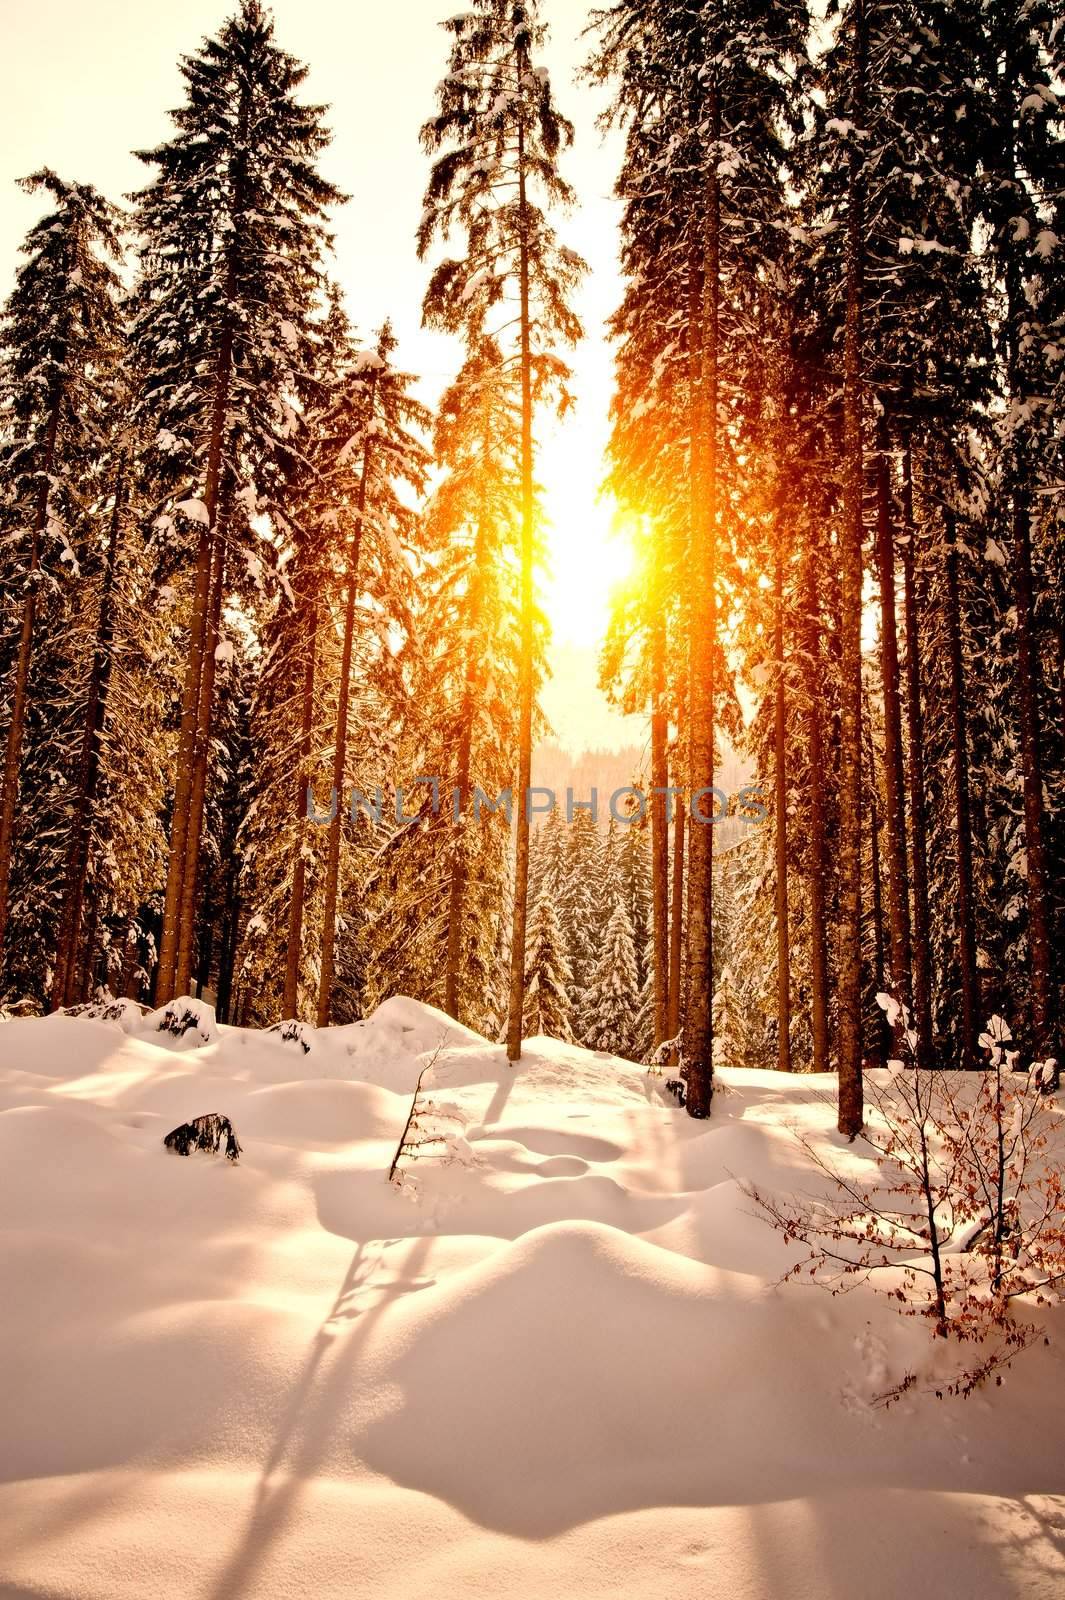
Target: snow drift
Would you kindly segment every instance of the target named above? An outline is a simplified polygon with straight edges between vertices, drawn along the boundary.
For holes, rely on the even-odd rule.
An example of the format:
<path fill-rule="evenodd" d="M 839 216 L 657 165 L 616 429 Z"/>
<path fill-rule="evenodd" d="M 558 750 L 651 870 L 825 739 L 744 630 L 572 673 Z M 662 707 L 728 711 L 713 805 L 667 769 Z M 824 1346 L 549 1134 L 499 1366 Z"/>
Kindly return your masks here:
<path fill-rule="evenodd" d="M 223 1028 L 194 1004 L 187 1029 L 160 1028 L 161 1013 L 11 1021 L 0 1026 L 0 1171 L 4 1172 L 0 1594 L 75 1600 L 371 1595 L 406 1600 L 437 1594 L 728 1597 L 1053 1596 L 1065 1581 L 1065 1386 L 1057 1344 L 1022 1359 L 1003 1387 L 951 1405 L 911 1396 L 885 1414 L 871 1400 L 912 1365 L 934 1360 L 926 1331 L 865 1291 L 834 1300 L 817 1291 L 772 1287 L 793 1259 L 780 1238 L 752 1215 L 741 1181 L 784 1194 L 817 1182 L 790 1130 L 834 1144 L 830 1081 L 726 1072 L 712 1122 L 693 1124 L 640 1068 L 539 1038 L 515 1071 L 497 1049 L 428 1007 L 393 999 L 365 1024 L 286 1036 Z M 240 1161 L 168 1154 L 161 1140 L 175 1125 L 212 1111 L 231 1118 L 244 1149 Z M 385 1181 L 420 1072 L 434 1056 L 419 1103 L 419 1148 Z M 835 1150 L 868 1175 L 863 1156 Z"/>

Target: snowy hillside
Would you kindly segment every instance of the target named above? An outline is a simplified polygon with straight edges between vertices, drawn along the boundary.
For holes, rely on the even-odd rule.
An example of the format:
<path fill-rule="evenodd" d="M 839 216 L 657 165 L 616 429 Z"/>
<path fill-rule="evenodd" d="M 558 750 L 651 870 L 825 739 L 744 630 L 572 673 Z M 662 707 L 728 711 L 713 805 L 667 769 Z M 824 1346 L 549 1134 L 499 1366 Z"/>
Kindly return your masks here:
<path fill-rule="evenodd" d="M 394 999 L 366 1023 L 292 1040 L 211 1025 L 175 1040 L 131 1015 L 125 1023 L 58 1017 L 0 1024 L 3 1280 L 0 1595 L 105 1600 L 478 1596 L 768 1599 L 1059 1596 L 1065 1583 L 1065 1377 L 1059 1343 L 1022 1357 L 1002 1387 L 953 1403 L 912 1396 L 885 1412 L 872 1398 L 933 1351 L 926 1330 L 865 1290 L 837 1300 L 814 1289 L 772 1287 L 792 1259 L 781 1238 L 751 1214 L 742 1179 L 783 1195 L 816 1184 L 788 1125 L 835 1146 L 828 1079 L 726 1072 L 710 1123 L 691 1122 L 640 1068 L 541 1038 L 513 1071 L 499 1050 L 425 1006 Z M 230 1116 L 244 1148 L 239 1163 L 167 1153 L 161 1139 L 179 1122 L 210 1111 Z M 433 1056 L 412 1138 L 429 1140 L 386 1181 L 419 1074 Z"/>

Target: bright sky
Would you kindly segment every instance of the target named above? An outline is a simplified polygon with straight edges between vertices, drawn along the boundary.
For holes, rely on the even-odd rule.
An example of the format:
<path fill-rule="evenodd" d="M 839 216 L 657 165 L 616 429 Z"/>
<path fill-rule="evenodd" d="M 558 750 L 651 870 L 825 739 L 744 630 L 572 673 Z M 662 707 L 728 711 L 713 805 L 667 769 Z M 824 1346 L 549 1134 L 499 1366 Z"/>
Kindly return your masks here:
<path fill-rule="evenodd" d="M 456 10 L 456 0 L 273 0 L 279 42 L 311 66 L 304 96 L 328 104 L 334 140 L 322 168 L 353 199 L 336 217 L 338 269 L 355 320 L 367 332 L 390 315 L 398 333 L 402 362 L 422 376 L 423 397 L 432 403 L 458 363 L 453 341 L 420 328 L 420 307 L 427 271 L 417 260 L 413 243 L 428 166 L 417 139 L 444 67 L 448 38 L 436 23 Z M 146 170 L 129 153 L 168 136 L 167 109 L 182 99 L 176 60 L 217 28 L 226 13 L 225 0 L 0 0 L 4 48 L 0 62 L 0 287 L 6 295 L 19 241 L 39 213 L 39 201 L 16 190 L 15 180 L 44 164 L 120 198 L 142 183 Z M 615 717 L 594 689 L 594 653 L 605 624 L 608 588 L 624 567 L 624 553 L 610 537 L 610 510 L 595 501 L 606 434 L 611 365 L 602 324 L 621 294 L 616 257 L 617 205 L 610 197 L 619 154 L 616 137 L 604 141 L 594 125 L 603 97 L 573 79 L 588 46 L 580 37 L 588 10 L 583 0 L 545 0 L 552 35 L 547 57 L 560 107 L 576 123 L 577 139 L 564 167 L 580 202 L 560 230 L 592 267 L 578 304 L 588 336 L 573 358 L 579 405 L 563 427 L 546 429 L 537 474 L 546 487 L 553 569 L 544 598 L 560 646 L 566 674 L 550 687 L 545 708 L 567 745 L 615 747 L 640 737 L 639 723 Z"/>

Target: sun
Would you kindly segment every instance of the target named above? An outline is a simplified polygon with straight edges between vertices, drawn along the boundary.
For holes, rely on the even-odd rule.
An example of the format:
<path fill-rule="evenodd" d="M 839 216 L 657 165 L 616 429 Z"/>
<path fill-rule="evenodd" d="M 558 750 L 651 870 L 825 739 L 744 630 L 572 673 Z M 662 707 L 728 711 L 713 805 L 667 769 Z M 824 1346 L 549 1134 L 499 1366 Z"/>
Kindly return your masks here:
<path fill-rule="evenodd" d="M 596 650 L 607 632 L 612 591 L 631 574 L 633 563 L 632 545 L 619 521 L 616 505 L 611 496 L 597 494 L 602 465 L 593 453 L 591 459 L 581 458 L 580 445 L 567 438 L 554 441 L 555 448 L 545 449 L 540 468 L 547 539 L 547 567 L 540 594 L 556 642 Z"/>

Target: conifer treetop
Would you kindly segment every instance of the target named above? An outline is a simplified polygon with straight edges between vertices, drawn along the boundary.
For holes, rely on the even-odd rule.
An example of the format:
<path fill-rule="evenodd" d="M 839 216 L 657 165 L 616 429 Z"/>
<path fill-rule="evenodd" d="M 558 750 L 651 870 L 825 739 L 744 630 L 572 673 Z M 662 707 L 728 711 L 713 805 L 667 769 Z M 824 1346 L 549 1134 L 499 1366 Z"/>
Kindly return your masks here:
<path fill-rule="evenodd" d="M 223 372 L 229 365 L 227 423 L 223 444 L 224 466 L 238 486 L 254 476 L 260 486 L 281 470 L 319 363 L 325 293 L 324 261 L 332 245 L 326 213 L 347 198 L 318 171 L 317 160 L 331 139 L 320 107 L 296 98 L 308 69 L 276 44 L 270 15 L 252 0 L 247 0 L 219 31 L 180 63 L 187 99 L 170 114 L 177 133 L 156 147 L 135 152 L 156 174 L 133 198 L 143 247 L 131 338 L 133 358 L 143 382 L 139 410 L 156 429 L 152 464 L 163 483 L 174 483 L 186 498 L 200 498 L 209 442 L 209 419 Z"/>
<path fill-rule="evenodd" d="M 35 428 L 57 399 L 68 398 L 64 421 L 78 432 L 85 444 L 93 444 L 92 425 L 100 406 L 94 403 L 91 378 L 103 383 L 105 367 L 116 358 L 120 342 L 120 281 L 116 270 L 122 254 L 124 223 L 121 213 L 91 185 L 66 181 L 47 166 L 18 181 L 27 194 L 46 193 L 55 203 L 30 229 L 20 249 L 24 259 L 17 272 L 15 286 L 4 307 L 0 343 L 3 414 L 15 427 L 14 449 L 17 455 L 21 439 Z"/>
<path fill-rule="evenodd" d="M 535 1 L 477 0 L 471 11 L 444 24 L 453 38 L 447 74 L 437 88 L 438 113 L 423 126 L 421 137 L 425 152 L 435 155 L 417 238 L 419 258 L 426 258 L 433 246 L 464 238 L 465 255 L 441 259 L 432 273 L 423 308 L 425 324 L 452 332 L 463 331 L 470 342 L 491 336 L 510 348 L 513 334 L 520 244 L 527 244 L 532 315 L 530 331 L 535 387 L 541 392 L 554 385 L 565 404 L 568 369 L 555 352 L 555 344 L 574 345 L 582 335 L 581 323 L 567 302 L 587 266 L 576 252 L 560 243 L 547 214 L 551 207 L 572 205 L 573 191 L 558 168 L 558 157 L 573 141 L 573 127 L 555 107 L 548 72 L 534 61 L 546 35 Z M 524 207 L 518 185 L 525 183 Z"/>

